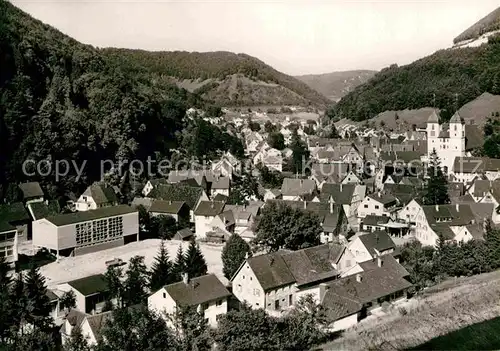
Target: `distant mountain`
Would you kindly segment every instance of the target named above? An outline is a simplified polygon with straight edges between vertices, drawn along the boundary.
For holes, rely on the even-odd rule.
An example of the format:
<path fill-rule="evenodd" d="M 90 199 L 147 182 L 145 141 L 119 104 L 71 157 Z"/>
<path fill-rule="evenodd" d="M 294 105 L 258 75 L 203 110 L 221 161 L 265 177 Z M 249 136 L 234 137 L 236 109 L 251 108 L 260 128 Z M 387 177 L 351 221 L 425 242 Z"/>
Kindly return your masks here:
<path fill-rule="evenodd" d="M 330 100 L 301 81 L 278 71 L 256 58 L 245 54 L 237 54 L 229 52 L 187 52 L 183 51 L 167 52 L 152 52 L 137 50 L 106 48 L 102 52 L 107 58 L 125 65 L 131 70 L 144 71 L 156 75 L 157 79 L 168 80 L 187 90 L 194 92 L 223 106 L 281 105 L 308 105 L 325 106 L 332 104 Z"/>
<path fill-rule="evenodd" d="M 469 41 L 472 41 L 478 39 L 482 36 L 500 30 L 500 8 L 498 8 L 489 14 L 470 27 L 454 39 L 454 44 L 465 44 Z"/>
<path fill-rule="evenodd" d="M 353 71 L 346 71 L 312 75 L 306 75 L 296 76 L 296 78 L 302 81 L 312 88 L 335 102 L 339 100 L 348 93 L 358 86 L 364 83 L 374 76 L 378 72 L 369 70 L 357 70 Z"/>

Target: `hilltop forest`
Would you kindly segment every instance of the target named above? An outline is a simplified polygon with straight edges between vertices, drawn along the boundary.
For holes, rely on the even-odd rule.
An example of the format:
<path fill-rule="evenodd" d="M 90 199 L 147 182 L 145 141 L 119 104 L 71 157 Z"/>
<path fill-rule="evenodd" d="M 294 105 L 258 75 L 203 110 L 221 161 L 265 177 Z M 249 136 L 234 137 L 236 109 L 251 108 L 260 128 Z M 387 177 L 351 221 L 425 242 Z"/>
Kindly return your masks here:
<path fill-rule="evenodd" d="M 441 115 L 445 120 L 450 118 L 457 108 L 486 92 L 494 94 L 500 94 L 500 39 L 497 35 L 489 38 L 489 43 L 479 47 L 442 50 L 406 66 L 393 65 L 384 69 L 363 85 L 359 86 L 343 98 L 339 102 L 329 114 L 332 118 L 348 118 L 358 121 L 369 119 L 386 110 L 394 110 L 415 109 L 426 107 L 436 107 L 441 109 Z"/>
<path fill-rule="evenodd" d="M 92 182 L 100 179 L 100 160 L 138 159 L 145 160 L 148 156 L 169 157 L 172 149 L 178 147 L 186 137 L 182 132 L 191 123 L 184 120 L 185 112 L 188 107 L 198 107 L 216 110 L 196 94 L 192 94 L 170 83 L 154 79 L 147 70 L 131 70 L 123 63 L 109 59 L 95 48 L 81 44 L 51 27 L 31 17 L 4 0 L 0 0 L 0 200 L 8 200 L 8 195 L 17 182 L 30 180 L 39 181 L 55 196 L 63 195 L 63 189 L 70 191 L 81 191 Z M 77 180 L 75 170 L 56 183 L 52 166 L 56 160 L 67 160 L 81 167 L 86 161 L 83 177 Z M 209 132 L 222 140 L 212 142 L 209 146 L 240 150 L 237 139 L 222 131 L 215 133 Z M 49 175 L 28 177 L 23 170 L 24 160 L 46 161 L 39 172 Z M 210 125 L 198 125 L 198 127 L 215 128 Z M 191 127 L 189 131 L 198 132 L 197 127 Z M 35 169 L 27 169 L 31 174 Z"/>

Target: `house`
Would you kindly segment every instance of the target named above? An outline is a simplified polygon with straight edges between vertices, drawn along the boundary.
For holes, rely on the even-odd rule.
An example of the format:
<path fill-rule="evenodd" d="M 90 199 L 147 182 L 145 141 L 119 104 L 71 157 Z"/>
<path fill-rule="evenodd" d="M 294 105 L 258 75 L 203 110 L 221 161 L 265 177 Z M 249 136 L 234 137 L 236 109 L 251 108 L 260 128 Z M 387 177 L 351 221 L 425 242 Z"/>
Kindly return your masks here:
<path fill-rule="evenodd" d="M 201 201 L 194 212 L 195 222 L 195 231 L 197 239 L 206 238 L 207 233 L 213 229 L 211 224 L 215 217 L 223 211 L 226 202 L 206 201 Z"/>
<path fill-rule="evenodd" d="M 277 315 L 295 305 L 300 298 L 310 294 L 319 303 L 321 290 L 325 287 L 321 284 L 340 278 L 342 272 L 352 270 L 356 264 L 343 245 L 332 243 L 295 251 L 280 251 L 251 257 L 246 259 L 232 278 L 233 294 L 242 302 L 248 303 L 254 309 L 262 308 L 272 315 Z"/>
<path fill-rule="evenodd" d="M 410 274 L 390 255 L 386 255 L 360 264 L 362 271 L 334 281 L 325 286 L 321 301 L 321 305 L 325 308 L 326 317 L 333 321 L 329 326 L 329 331 L 337 331 L 347 329 L 356 324 L 365 316 L 382 307 L 383 303 L 397 303 L 405 299 L 408 291 L 413 286 L 406 278 Z"/>
<path fill-rule="evenodd" d="M 361 180 L 357 174 L 351 170 L 345 177 L 342 181 L 342 184 L 361 184 Z"/>
<path fill-rule="evenodd" d="M 253 201 L 246 205 L 226 205 L 225 211 L 232 211 L 233 216 L 235 225 L 234 230 L 235 233 L 240 235 L 244 232 L 246 232 L 251 229 L 257 217 L 260 213 L 263 203 L 258 201 Z"/>
<path fill-rule="evenodd" d="M 188 205 L 183 201 L 171 201 L 152 199 L 150 207 L 149 205 L 148 211 L 152 217 L 162 215 L 166 215 L 171 216 L 179 223 L 185 224 L 189 223 L 190 219 L 190 211 Z"/>
<path fill-rule="evenodd" d="M 313 180 L 307 179 L 302 179 L 284 178 L 282 184 L 281 191 L 283 200 L 292 201 L 296 201 L 301 199 L 300 197 L 304 195 L 311 195 L 315 193 L 317 188 L 316 189 L 316 184 Z"/>
<path fill-rule="evenodd" d="M 269 170 L 273 171 L 282 172 L 284 161 L 283 162 L 283 157 L 280 155 L 265 155 L 260 161 L 260 163 L 264 166 L 266 166 Z"/>
<path fill-rule="evenodd" d="M 366 195 L 366 185 L 345 184 L 341 183 L 340 184 L 324 183 L 320 195 L 320 201 L 324 202 L 328 202 L 331 198 L 335 204 L 342 205 L 345 213 L 348 218 L 355 217 L 359 206 Z"/>
<path fill-rule="evenodd" d="M 29 214 L 26 209 L 22 202 L 17 202 L 9 204 L 0 204 L 0 223 L 7 224 L 11 226 L 16 228 L 17 232 L 18 242 L 19 244 L 26 241 L 31 239 L 31 227 L 32 221 Z"/>
<path fill-rule="evenodd" d="M 80 328 L 82 321 L 89 315 L 73 307 L 68 313 L 60 330 L 62 344 L 65 345 L 70 339 L 73 328 L 77 327 Z"/>
<path fill-rule="evenodd" d="M 500 223 L 500 180 L 493 181 L 485 180 L 476 180 L 469 189 L 469 193 L 473 199 L 476 203 L 485 204 L 492 204 L 494 208 L 491 218 L 494 223 Z"/>
<path fill-rule="evenodd" d="M 315 181 L 318 189 L 321 189 L 324 183 L 339 183 L 343 181 L 349 172 L 349 165 L 343 163 L 321 164 L 314 163 L 311 168 L 311 174 L 310 179 Z"/>
<path fill-rule="evenodd" d="M 457 234 L 466 226 L 472 224 L 476 224 L 476 219 L 469 204 L 457 204 L 451 205 L 429 205 L 421 206 L 421 210 L 416 215 L 415 238 L 426 246 L 436 246 L 440 237 L 447 241 L 455 240 Z"/>
<path fill-rule="evenodd" d="M 488 180 L 493 181 L 500 178 L 500 160 L 498 159 L 474 157 L 458 157 L 454 159 L 453 170 L 453 176 L 456 181 L 465 184 L 472 182 L 477 176 L 484 176 Z"/>
<path fill-rule="evenodd" d="M 106 301 L 110 301 L 109 291 L 105 276 L 102 274 L 98 274 L 71 281 L 57 285 L 57 290 L 64 292 L 72 291 L 75 295 L 76 299 L 76 309 L 87 314 L 93 314 L 100 313 Z"/>
<path fill-rule="evenodd" d="M 31 217 L 34 221 L 40 219 L 59 214 L 61 212 L 61 208 L 58 201 L 46 201 L 40 202 L 32 202 L 27 204 L 26 206 Z"/>
<path fill-rule="evenodd" d="M 230 181 L 231 181 L 229 177 L 217 177 L 211 185 L 211 197 L 215 197 L 218 193 L 219 194 L 229 197 L 230 191 Z"/>
<path fill-rule="evenodd" d="M 181 308 L 187 307 L 196 308 L 199 313 L 202 313 L 210 326 L 216 327 L 218 318 L 228 312 L 228 300 L 231 294 L 215 275 L 211 274 L 189 279 L 188 274 L 183 274 L 183 281 L 165 286 L 148 297 L 148 308 L 159 313 L 165 313 L 169 315 L 173 315 Z"/>
<path fill-rule="evenodd" d="M 397 216 L 398 218 L 407 222 L 411 224 L 415 224 L 416 222 L 416 218 L 417 214 L 421 211 L 421 205 L 417 200 L 413 199 L 408 203 L 399 211 Z"/>
<path fill-rule="evenodd" d="M 363 231 L 370 232 L 381 231 L 385 230 L 387 224 L 390 220 L 390 218 L 386 216 L 367 215 L 361 222 L 360 228 L 362 232 Z"/>
<path fill-rule="evenodd" d="M 361 202 L 358 208 L 358 217 L 363 218 L 370 214 L 380 216 L 391 216 L 392 213 L 397 210 L 399 203 L 398 199 L 391 195 L 379 193 L 377 194 L 371 194 L 365 197 Z"/>
<path fill-rule="evenodd" d="M 323 231 L 320 237 L 320 241 L 324 243 L 336 241 L 343 238 L 347 231 L 348 221 L 342 205 L 336 204 L 330 199 L 325 202 L 313 201 L 297 201 L 275 200 L 270 200 L 266 203 L 274 203 L 278 205 L 287 206 L 300 210 L 312 212 L 317 215 L 320 221 Z"/>
<path fill-rule="evenodd" d="M 114 206 L 118 205 L 119 201 L 116 193 L 114 188 L 108 186 L 102 185 L 95 183 L 87 188 L 83 194 L 79 198 L 75 204 L 77 211 L 84 211 L 93 210 L 104 207 Z"/>
<path fill-rule="evenodd" d="M 463 119 L 458 112 L 454 114 L 448 123 L 439 124 L 439 115 L 433 110 L 427 122 L 427 146 L 428 152 L 427 157 L 429 160 L 433 150 L 435 150 L 445 173 L 452 172 L 456 158 L 462 158 L 468 155 L 468 151 L 483 145 L 484 138 L 481 130 L 476 125 L 466 125 Z"/>
<path fill-rule="evenodd" d="M 266 200 L 282 199 L 281 189 L 266 189 L 263 196 L 264 202 L 268 201 Z"/>
<path fill-rule="evenodd" d="M 0 222 L 0 257 L 4 257 L 6 263 L 13 268 L 18 259 L 18 240 L 17 229 L 13 226 L 8 223 L 4 222 Z"/>
<path fill-rule="evenodd" d="M 154 189 L 149 193 L 148 197 L 154 199 L 158 199 L 168 201 L 184 201 L 189 208 L 190 212 L 190 221 L 194 224 L 194 211 L 197 207 L 200 202 L 209 200 L 207 193 L 200 187 L 195 187 L 187 185 L 177 184 L 160 184 Z"/>
<path fill-rule="evenodd" d="M 377 231 L 364 234 L 362 233 L 349 242 L 348 249 L 353 255 L 358 263 L 368 261 L 380 256 L 391 254 L 393 256 L 397 256 L 399 253 L 395 243 L 387 233 L 383 231 Z"/>
<path fill-rule="evenodd" d="M 19 184 L 19 187 L 23 195 L 23 199 L 24 203 L 38 202 L 42 202 L 44 199 L 44 193 L 39 183 L 37 182 L 27 182 L 29 183 L 25 183 Z"/>
<path fill-rule="evenodd" d="M 33 222 L 33 246 L 46 248 L 57 256 L 62 255 L 79 255 L 120 246 L 132 241 L 139 241 L 139 218 L 137 209 L 126 205 L 119 206 L 105 207 L 93 210 L 50 216 Z"/>
<path fill-rule="evenodd" d="M 156 188 L 159 184 L 168 184 L 168 183 L 167 179 L 159 178 L 160 179 L 156 179 L 148 180 L 145 185 L 142 191 L 142 193 L 144 196 L 148 196 L 152 190 Z"/>
<path fill-rule="evenodd" d="M 187 241 L 191 240 L 194 236 L 194 234 L 191 229 L 187 228 L 185 228 L 178 231 L 177 232 L 172 239 L 175 240 Z"/>

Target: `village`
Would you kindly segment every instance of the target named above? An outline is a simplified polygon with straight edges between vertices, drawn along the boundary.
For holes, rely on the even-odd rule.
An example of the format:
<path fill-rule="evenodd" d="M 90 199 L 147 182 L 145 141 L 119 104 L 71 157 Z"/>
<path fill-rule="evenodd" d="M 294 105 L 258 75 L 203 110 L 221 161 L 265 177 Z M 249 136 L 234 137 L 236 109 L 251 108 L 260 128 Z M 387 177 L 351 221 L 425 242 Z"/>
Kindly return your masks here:
<path fill-rule="evenodd" d="M 439 109 L 427 109 L 415 113 L 426 114 L 424 123 L 391 130 L 345 123 L 327 127 L 320 116 L 299 118 L 289 106 L 281 118 L 265 112 L 226 113 L 220 117 L 204 118 L 210 123 L 233 131 L 245 145 L 245 159 L 239 159 L 227 151 L 205 169 L 174 169 L 166 176 L 147 179 L 140 184 L 139 192 L 129 204 L 120 203 L 119 190 L 103 181 L 92 184 L 72 201 L 62 204 L 49 198 L 38 182 L 19 183 L 22 201 L 0 205 L 0 228 L 2 255 L 16 272 L 24 270 L 21 262 L 40 255 L 50 259 L 40 264 L 40 272 L 46 278 L 54 322 L 60 326 L 62 344 L 70 339 L 72 328 L 79 327 L 89 344 L 96 344 L 106 320 L 110 318 L 109 304 L 114 301 L 105 273 L 112 267 L 125 266 L 136 256 L 142 256 L 147 267 L 151 267 L 162 243 L 171 258 L 196 243 L 206 262 L 208 274 L 193 277 L 181 271 L 182 281 L 169 283 L 147 295 L 147 308 L 161 313 L 173 313 L 182 306 L 193 307 L 203 315 L 210 327 L 217 328 L 220 317 L 244 304 L 253 309 L 262 309 L 272 316 L 285 316 L 307 297 L 325 309 L 328 319 L 327 329 L 332 332 L 343 331 L 387 310 L 387 306 L 404 306 L 416 293 L 408 271 L 400 262 L 402 247 L 417 241 L 421 246 L 436 248 L 443 242 L 464 243 L 483 240 L 487 227 L 500 223 L 500 159 L 473 156 L 473 151 L 484 144 L 482 127 L 472 123 L 457 110 L 448 123 L 440 123 Z M 300 241 L 291 249 L 285 245 L 258 246 L 264 219 L 272 211 L 285 208 L 313 215 L 322 231 L 312 245 Z M 448 201 L 432 203 L 422 197 L 429 179 L 428 165 L 440 168 L 446 179 Z M 242 238 L 251 248 L 228 277 L 221 256 L 224 248 L 234 235 Z M 167 236 L 149 237 L 144 222 L 145 216 L 176 229 Z M 246 177 L 258 179 L 257 192 L 250 195 L 242 190 L 241 179 Z M 303 155 L 309 155 L 300 168 L 294 161 L 298 143 L 303 146 Z M 60 304 L 70 291 L 77 298 L 70 311 Z M 193 118 L 203 118 L 203 112 L 192 109 L 187 112 Z M 263 174 L 271 175 L 272 181 L 263 180 Z M 331 130 L 330 135 L 322 136 L 323 130 Z M 407 111 L 409 121 L 416 119 Z M 279 233 L 265 233 L 271 237 Z"/>

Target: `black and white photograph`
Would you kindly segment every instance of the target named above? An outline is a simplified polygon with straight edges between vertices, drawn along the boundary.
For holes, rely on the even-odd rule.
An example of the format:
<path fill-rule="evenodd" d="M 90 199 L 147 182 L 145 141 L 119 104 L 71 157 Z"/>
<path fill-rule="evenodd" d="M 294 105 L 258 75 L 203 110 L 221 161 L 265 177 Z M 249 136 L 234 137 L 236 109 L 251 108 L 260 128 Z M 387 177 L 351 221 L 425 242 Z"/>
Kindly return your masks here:
<path fill-rule="evenodd" d="M 500 0 L 0 0 L 0 351 L 301 351 L 500 350 Z"/>

